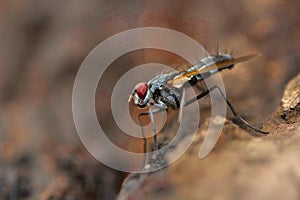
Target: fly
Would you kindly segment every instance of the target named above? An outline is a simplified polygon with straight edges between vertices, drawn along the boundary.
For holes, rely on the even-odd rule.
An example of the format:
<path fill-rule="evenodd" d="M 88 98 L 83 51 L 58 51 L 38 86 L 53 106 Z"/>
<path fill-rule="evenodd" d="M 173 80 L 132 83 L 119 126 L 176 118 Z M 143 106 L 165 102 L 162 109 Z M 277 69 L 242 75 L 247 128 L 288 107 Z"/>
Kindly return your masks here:
<path fill-rule="evenodd" d="M 257 55 L 248 55 L 235 58 L 229 54 L 221 53 L 203 58 L 200 62 L 183 71 L 179 72 L 163 73 L 156 76 L 147 82 L 138 83 L 133 90 L 129 98 L 128 102 L 133 101 L 139 108 L 143 108 L 147 107 L 149 111 L 138 114 L 138 119 L 141 129 L 142 136 L 144 140 L 144 153 L 146 153 L 146 140 L 140 117 L 149 114 L 154 134 L 155 150 L 159 149 L 158 148 L 155 123 L 154 118 L 154 114 L 170 109 L 179 110 L 178 122 L 182 122 L 182 113 L 183 107 L 187 106 L 193 103 L 207 95 L 214 90 L 218 90 L 221 94 L 234 116 L 242 123 L 254 131 L 263 134 L 269 134 L 254 127 L 241 117 L 239 115 L 233 106 L 224 94 L 220 88 L 216 85 L 206 89 L 197 96 L 189 100 L 185 101 L 185 92 L 186 88 L 194 85 L 202 81 L 210 76 L 219 72 L 225 69 L 231 69 L 234 65 L 254 58 Z"/>

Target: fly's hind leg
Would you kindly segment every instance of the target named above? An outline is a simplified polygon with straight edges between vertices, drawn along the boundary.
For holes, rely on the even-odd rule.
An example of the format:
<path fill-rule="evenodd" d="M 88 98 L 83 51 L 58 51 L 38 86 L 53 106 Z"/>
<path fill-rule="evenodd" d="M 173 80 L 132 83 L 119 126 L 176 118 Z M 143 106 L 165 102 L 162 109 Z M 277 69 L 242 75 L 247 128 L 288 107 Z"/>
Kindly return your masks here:
<path fill-rule="evenodd" d="M 187 106 L 196 101 L 202 98 L 207 95 L 212 91 L 215 89 L 219 89 L 218 90 L 221 94 L 221 95 L 226 102 L 231 111 L 235 117 L 239 120 L 245 125 L 254 131 L 263 134 L 268 134 L 268 132 L 265 132 L 256 128 L 251 125 L 245 120 L 240 116 L 239 115 L 233 106 L 230 102 L 226 97 L 220 88 L 216 85 L 206 90 L 200 94 L 196 97 L 191 99 L 184 104 L 184 106 Z M 252 133 L 251 133 L 253 135 L 257 135 Z"/>

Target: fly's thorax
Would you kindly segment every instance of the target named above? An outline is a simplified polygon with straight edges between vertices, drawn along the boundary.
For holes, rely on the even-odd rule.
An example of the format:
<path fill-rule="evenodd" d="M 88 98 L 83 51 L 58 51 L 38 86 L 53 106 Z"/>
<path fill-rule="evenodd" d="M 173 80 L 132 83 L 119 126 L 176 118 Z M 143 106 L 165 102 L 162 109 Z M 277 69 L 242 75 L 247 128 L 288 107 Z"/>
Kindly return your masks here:
<path fill-rule="evenodd" d="M 177 88 L 171 86 L 167 84 L 163 85 L 158 86 L 160 87 L 151 88 L 154 89 L 153 95 L 152 97 L 155 102 L 159 104 L 163 104 L 173 109 L 178 109 L 180 106 L 181 90 Z"/>

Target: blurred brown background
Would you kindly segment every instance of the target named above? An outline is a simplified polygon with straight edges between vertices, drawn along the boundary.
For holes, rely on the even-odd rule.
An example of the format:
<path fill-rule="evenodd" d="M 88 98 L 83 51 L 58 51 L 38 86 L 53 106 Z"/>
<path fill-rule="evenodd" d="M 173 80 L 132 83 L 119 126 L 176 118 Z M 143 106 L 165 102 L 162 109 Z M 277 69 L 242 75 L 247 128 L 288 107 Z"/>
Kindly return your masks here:
<path fill-rule="evenodd" d="M 250 122 L 259 124 L 271 115 L 280 102 L 284 84 L 300 71 L 300 2 L 287 0 L 199 1 L 174 1 L 168 0 L 120 1 L 96 0 L 86 1 L 82 0 L 52 1 L 36 0 L 8 1 L 2 0 L 0 6 L 0 139 L 0 199 L 113 199 L 118 192 L 125 174 L 113 170 L 103 166 L 86 152 L 78 137 L 73 123 L 71 107 L 73 81 L 82 61 L 93 48 L 102 41 L 111 36 L 127 29 L 146 26 L 156 26 L 170 28 L 185 33 L 199 42 L 211 53 L 215 53 L 217 41 L 220 45 L 220 49 L 234 49 L 237 56 L 252 52 L 256 52 L 262 55 L 246 66 L 223 73 L 227 94 L 239 111 Z M 153 54 L 145 51 L 129 55 L 123 59 L 125 65 L 133 66 L 137 63 L 153 60 Z M 117 73 L 122 66 L 115 65 Z M 126 140 L 125 145 L 132 144 Z"/>

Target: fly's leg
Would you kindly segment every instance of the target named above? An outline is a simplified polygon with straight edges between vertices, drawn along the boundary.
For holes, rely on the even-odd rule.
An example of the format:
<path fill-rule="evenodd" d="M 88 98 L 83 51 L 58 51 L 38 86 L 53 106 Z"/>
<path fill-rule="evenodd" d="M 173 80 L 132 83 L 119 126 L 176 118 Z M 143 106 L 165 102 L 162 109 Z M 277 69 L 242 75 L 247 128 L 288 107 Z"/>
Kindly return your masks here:
<path fill-rule="evenodd" d="M 219 91 L 226 102 L 231 111 L 235 117 L 239 120 L 245 125 L 256 132 L 263 134 L 268 134 L 268 132 L 265 132 L 256 128 L 251 125 L 245 120 L 241 117 L 239 115 L 233 106 L 230 102 L 226 97 L 222 91 L 218 86 L 213 86 L 200 94 L 196 97 L 191 99 L 184 104 L 184 106 L 187 106 L 196 101 L 200 99 L 209 94 L 212 90 L 217 89 Z M 251 134 L 254 135 L 256 134 Z"/>
<path fill-rule="evenodd" d="M 186 92 L 185 88 L 183 88 L 182 95 L 180 103 L 182 106 L 180 106 L 179 114 L 178 118 L 178 122 L 181 123 L 182 121 L 183 107 L 185 106 L 183 106 L 185 103 L 185 98 Z"/>
<path fill-rule="evenodd" d="M 141 120 L 141 116 L 147 115 L 150 113 L 146 112 L 142 112 L 144 113 L 140 113 L 137 118 L 138 118 L 138 121 L 140 126 L 143 139 L 143 142 L 144 154 L 148 153 L 146 151 L 146 147 L 147 143 L 145 142 L 147 142 L 145 136 L 144 131 Z"/>
<path fill-rule="evenodd" d="M 150 108 L 149 111 L 151 122 L 154 135 L 154 137 L 155 149 L 154 149 L 155 151 L 158 150 L 157 136 L 155 122 L 153 110 Z"/>
<path fill-rule="evenodd" d="M 141 131 L 143 139 L 144 158 L 143 162 L 143 166 L 147 165 L 146 164 L 146 160 L 147 146 L 147 141 L 145 136 L 144 131 L 141 120 L 142 115 L 143 116 L 150 115 L 150 119 L 151 119 L 152 126 L 154 133 L 154 139 L 156 150 L 158 149 L 157 138 L 156 134 L 156 130 L 154 118 L 154 114 L 161 112 L 165 110 L 166 110 L 166 108 L 159 106 L 155 106 L 158 108 L 154 110 L 153 109 L 149 109 L 149 111 L 138 114 L 138 121 L 141 128 Z"/>

